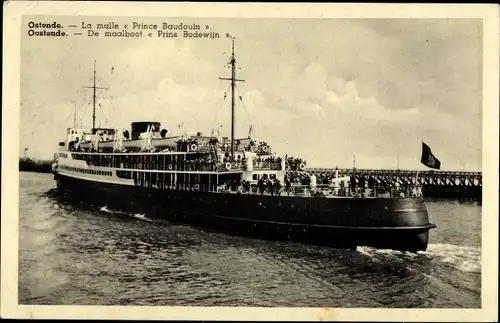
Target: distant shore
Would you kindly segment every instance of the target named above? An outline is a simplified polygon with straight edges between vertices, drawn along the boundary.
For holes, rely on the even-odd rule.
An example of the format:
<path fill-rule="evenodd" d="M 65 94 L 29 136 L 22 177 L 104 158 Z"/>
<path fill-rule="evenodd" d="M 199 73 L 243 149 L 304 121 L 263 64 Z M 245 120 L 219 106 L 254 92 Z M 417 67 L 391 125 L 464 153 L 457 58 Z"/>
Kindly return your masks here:
<path fill-rule="evenodd" d="M 52 160 L 40 160 L 28 158 L 20 158 L 19 161 L 19 170 L 22 171 L 40 172 L 43 173 L 50 173 L 51 171 Z"/>

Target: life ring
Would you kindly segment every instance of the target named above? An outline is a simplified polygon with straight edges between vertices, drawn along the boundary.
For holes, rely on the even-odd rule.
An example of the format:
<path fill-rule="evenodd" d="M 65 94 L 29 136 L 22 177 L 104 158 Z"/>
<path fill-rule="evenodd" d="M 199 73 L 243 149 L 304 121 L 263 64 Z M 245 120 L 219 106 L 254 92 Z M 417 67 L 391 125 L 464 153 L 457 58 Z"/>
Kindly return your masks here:
<path fill-rule="evenodd" d="M 192 144 L 190 147 L 190 150 L 193 151 L 197 151 L 198 147 L 196 144 Z"/>
<path fill-rule="evenodd" d="M 137 181 L 137 185 L 140 186 L 142 185 L 142 182 L 139 178 Z"/>
<path fill-rule="evenodd" d="M 225 165 L 225 167 L 228 171 L 229 170 L 231 169 L 231 165 L 228 161 Z"/>
<path fill-rule="evenodd" d="M 262 148 L 263 152 L 267 153 L 268 151 L 268 147 L 267 146 L 263 146 Z"/>
<path fill-rule="evenodd" d="M 305 164 L 303 163 L 301 163 L 299 167 L 301 169 L 299 170 L 304 170 L 305 168 Z"/>
<path fill-rule="evenodd" d="M 199 184 L 195 184 L 194 187 L 195 190 L 199 190 L 200 187 Z"/>
<path fill-rule="evenodd" d="M 168 166 L 168 170 L 172 170 L 173 167 L 172 164 L 169 164 Z"/>

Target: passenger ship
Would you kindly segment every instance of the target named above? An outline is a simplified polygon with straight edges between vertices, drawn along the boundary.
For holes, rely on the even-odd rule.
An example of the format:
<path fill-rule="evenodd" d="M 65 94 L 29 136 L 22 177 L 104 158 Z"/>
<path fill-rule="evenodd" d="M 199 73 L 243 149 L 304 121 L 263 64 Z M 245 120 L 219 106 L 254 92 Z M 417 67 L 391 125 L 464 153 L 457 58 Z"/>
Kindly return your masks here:
<path fill-rule="evenodd" d="M 427 250 L 429 230 L 436 226 L 430 223 L 422 195 L 418 187 L 389 187 L 372 183 L 360 183 L 352 178 L 335 176 L 329 183 L 318 184 L 315 176 L 307 174 L 304 161 L 286 156 L 277 156 L 266 142 L 257 142 L 251 138 L 234 139 L 234 121 L 236 66 L 234 43 L 230 61 L 232 73 L 230 78 L 220 78 L 231 82 L 231 106 L 232 112 L 231 139 L 201 134 L 173 136 L 156 121 L 132 122 L 130 130 L 95 128 L 95 64 L 94 69 L 94 108 L 92 129 L 69 128 L 65 142 L 61 142 L 52 169 L 59 191 L 71 194 L 79 199 L 129 212 L 145 212 L 148 216 L 167 219 L 173 222 L 191 224 L 203 228 L 231 234 L 273 240 L 284 240 L 339 248 L 354 249 L 359 246 L 412 251 Z"/>

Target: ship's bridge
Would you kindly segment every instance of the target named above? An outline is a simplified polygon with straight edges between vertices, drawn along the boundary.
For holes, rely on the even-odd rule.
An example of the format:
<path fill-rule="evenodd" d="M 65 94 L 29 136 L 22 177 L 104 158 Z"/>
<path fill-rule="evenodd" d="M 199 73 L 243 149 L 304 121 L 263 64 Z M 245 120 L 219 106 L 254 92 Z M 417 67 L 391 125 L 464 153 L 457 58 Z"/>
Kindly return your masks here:
<path fill-rule="evenodd" d="M 67 143 L 80 141 L 79 142 L 83 141 L 86 135 L 90 135 L 92 134 L 92 130 L 91 129 L 83 128 L 68 128 L 67 131 Z"/>

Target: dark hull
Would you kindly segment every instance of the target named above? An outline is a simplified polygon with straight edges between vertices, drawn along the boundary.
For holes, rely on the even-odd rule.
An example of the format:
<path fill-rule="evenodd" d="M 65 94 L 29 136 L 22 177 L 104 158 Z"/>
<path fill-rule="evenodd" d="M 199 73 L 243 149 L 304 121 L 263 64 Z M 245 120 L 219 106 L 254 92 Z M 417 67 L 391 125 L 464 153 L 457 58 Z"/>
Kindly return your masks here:
<path fill-rule="evenodd" d="M 390 249 L 414 251 L 426 250 L 428 242 L 428 230 L 435 226 L 429 223 L 423 198 L 376 198 L 372 199 L 334 198 L 306 198 L 282 196 L 278 197 L 237 194 L 226 194 L 192 191 L 177 191 L 119 185 L 82 180 L 56 174 L 55 178 L 58 182 L 58 189 L 67 192 L 82 200 L 130 212 L 147 213 L 147 217 L 155 217 L 181 223 L 191 224 L 225 233 L 274 240 L 284 240 L 343 248 L 355 248 L 362 245 Z"/>

